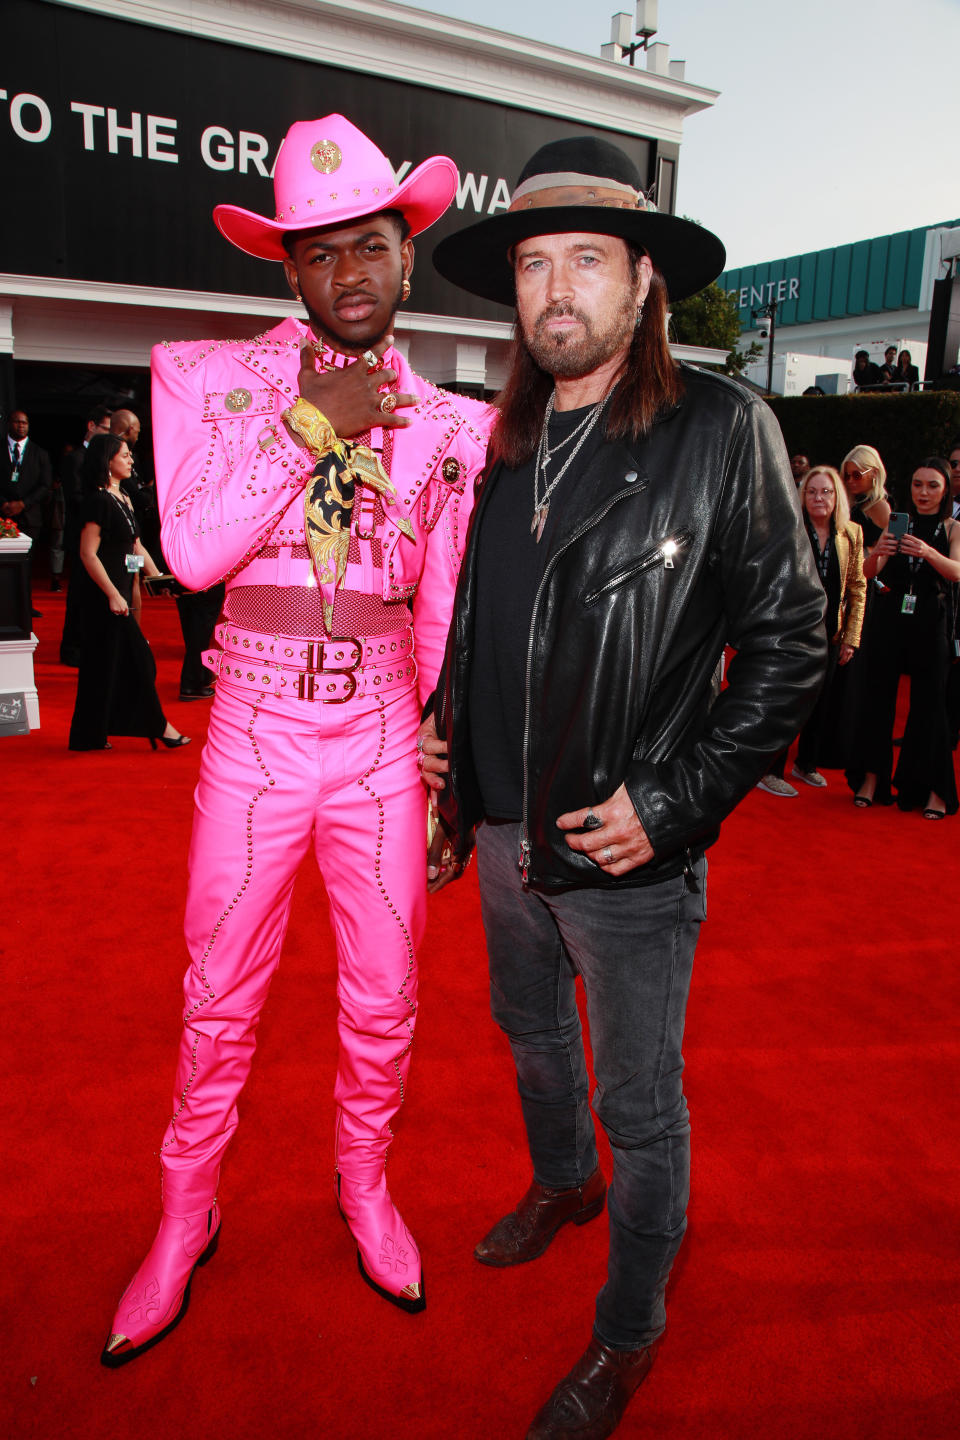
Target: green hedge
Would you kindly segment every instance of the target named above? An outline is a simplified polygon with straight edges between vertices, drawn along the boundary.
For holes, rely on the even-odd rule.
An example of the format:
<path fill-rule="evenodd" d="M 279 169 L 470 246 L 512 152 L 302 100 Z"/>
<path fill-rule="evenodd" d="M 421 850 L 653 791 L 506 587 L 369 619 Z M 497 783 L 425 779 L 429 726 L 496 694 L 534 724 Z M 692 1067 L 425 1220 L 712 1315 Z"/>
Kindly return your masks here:
<path fill-rule="evenodd" d="M 888 489 L 901 497 L 918 462 L 929 455 L 946 455 L 952 441 L 960 434 L 960 393 L 949 391 L 928 391 L 904 394 L 809 397 L 774 397 L 768 401 L 778 420 L 790 454 L 803 453 L 815 464 L 830 464 L 838 468 L 845 454 L 856 444 L 869 444 L 877 449 L 888 472 Z"/>

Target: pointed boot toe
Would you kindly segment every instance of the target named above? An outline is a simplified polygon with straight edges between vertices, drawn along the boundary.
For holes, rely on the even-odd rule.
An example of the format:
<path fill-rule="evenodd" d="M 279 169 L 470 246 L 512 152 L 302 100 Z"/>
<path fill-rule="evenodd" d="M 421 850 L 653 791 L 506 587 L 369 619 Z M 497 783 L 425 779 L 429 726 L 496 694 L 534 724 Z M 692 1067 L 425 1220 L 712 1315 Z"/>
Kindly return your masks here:
<path fill-rule="evenodd" d="M 420 1313 L 426 1308 L 421 1259 L 417 1245 L 391 1200 L 386 1185 L 385 1177 L 382 1173 L 379 1180 L 371 1184 L 349 1181 L 337 1175 L 337 1197 L 341 1213 L 357 1243 L 358 1268 L 365 1282 L 380 1296 L 408 1313 Z"/>
<path fill-rule="evenodd" d="M 101 1356 L 101 1363 L 108 1368 L 119 1368 L 161 1341 L 180 1321 L 188 1310 L 193 1272 L 208 1262 L 217 1251 L 220 1228 L 220 1209 L 215 1203 L 208 1211 L 189 1217 L 163 1216 L 153 1244 L 122 1298 Z"/>

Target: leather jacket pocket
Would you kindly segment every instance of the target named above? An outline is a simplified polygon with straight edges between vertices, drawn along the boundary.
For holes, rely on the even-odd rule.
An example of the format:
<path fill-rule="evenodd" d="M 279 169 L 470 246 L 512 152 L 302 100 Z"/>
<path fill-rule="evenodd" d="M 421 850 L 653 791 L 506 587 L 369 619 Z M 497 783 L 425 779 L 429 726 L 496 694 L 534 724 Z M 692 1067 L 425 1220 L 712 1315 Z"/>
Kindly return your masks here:
<path fill-rule="evenodd" d="M 693 538 L 692 532 L 680 531 L 661 540 L 655 547 L 616 571 L 584 596 L 583 604 L 592 605 L 612 591 L 630 582 L 642 574 L 658 566 L 668 569 L 675 569 L 675 557 L 689 548 Z"/>

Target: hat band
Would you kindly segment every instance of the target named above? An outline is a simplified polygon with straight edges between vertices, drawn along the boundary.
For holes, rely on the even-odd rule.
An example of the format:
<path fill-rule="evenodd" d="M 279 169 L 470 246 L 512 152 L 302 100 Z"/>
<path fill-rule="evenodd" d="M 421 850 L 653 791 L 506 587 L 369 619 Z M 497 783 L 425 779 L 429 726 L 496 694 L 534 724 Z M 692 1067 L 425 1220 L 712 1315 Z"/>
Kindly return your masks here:
<path fill-rule="evenodd" d="M 556 172 L 530 177 L 517 186 L 513 194 L 510 211 L 543 206 L 572 205 L 599 205 L 623 208 L 646 208 L 644 197 L 634 188 L 606 177 L 597 177 L 574 172 Z"/>
<path fill-rule="evenodd" d="M 309 196 L 298 196 L 274 214 L 277 223 L 287 220 L 298 222 L 311 218 L 319 211 L 333 203 L 340 204 L 354 203 L 361 207 L 375 209 L 382 199 L 383 208 L 389 208 L 390 203 L 388 197 L 394 194 L 397 187 L 392 183 L 382 182 L 376 185 L 338 187 L 328 192 Z"/>

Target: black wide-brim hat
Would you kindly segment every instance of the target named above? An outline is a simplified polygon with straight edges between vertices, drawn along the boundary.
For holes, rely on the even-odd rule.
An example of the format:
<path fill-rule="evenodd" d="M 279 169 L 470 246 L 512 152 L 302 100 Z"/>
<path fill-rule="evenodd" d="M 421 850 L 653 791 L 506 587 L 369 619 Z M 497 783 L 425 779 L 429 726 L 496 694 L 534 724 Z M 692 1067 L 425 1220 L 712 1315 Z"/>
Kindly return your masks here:
<path fill-rule="evenodd" d="M 620 148 L 590 136 L 552 142 L 538 150 L 522 170 L 508 212 L 485 219 L 442 240 L 433 251 L 433 264 L 442 277 L 479 297 L 512 307 L 515 303 L 515 283 L 510 251 L 517 243 L 543 234 L 582 233 L 616 236 L 643 248 L 663 275 L 670 300 L 677 301 L 703 290 L 725 269 L 725 248 L 717 236 L 697 223 L 658 211 L 645 198 L 636 166 Z"/>

